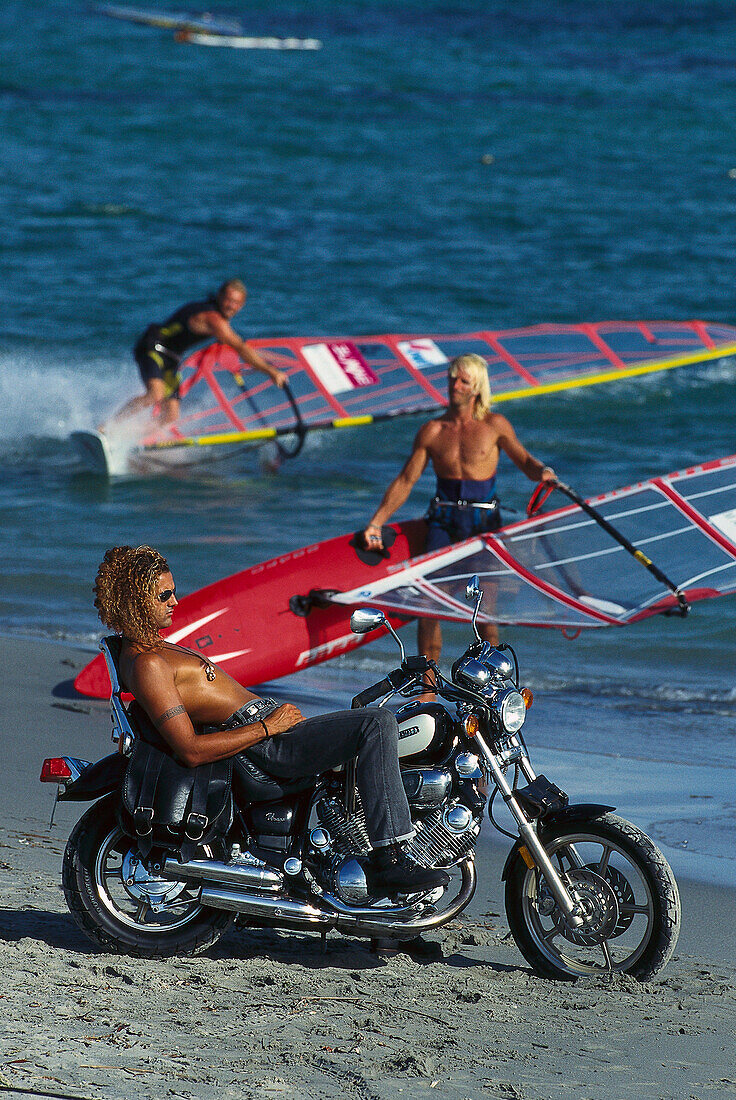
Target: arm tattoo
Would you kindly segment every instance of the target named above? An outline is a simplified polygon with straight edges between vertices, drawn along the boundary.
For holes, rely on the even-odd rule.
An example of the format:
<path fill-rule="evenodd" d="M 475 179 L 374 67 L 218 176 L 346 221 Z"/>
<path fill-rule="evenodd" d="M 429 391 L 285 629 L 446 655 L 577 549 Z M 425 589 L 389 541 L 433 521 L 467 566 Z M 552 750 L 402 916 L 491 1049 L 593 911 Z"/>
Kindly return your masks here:
<path fill-rule="evenodd" d="M 173 717 L 186 712 L 184 705 L 178 705 L 168 710 L 161 715 L 159 717 L 156 724 L 160 725 L 167 721 Z"/>

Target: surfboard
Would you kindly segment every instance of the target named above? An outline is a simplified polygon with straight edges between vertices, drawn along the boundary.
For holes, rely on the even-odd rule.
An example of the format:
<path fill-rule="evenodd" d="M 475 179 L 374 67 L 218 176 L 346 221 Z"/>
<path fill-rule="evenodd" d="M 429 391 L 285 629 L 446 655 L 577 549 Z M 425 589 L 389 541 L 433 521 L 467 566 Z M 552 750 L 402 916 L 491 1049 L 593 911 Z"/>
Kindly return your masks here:
<path fill-rule="evenodd" d="M 259 37 L 229 34 L 199 32 L 187 29 L 176 32 L 175 41 L 197 45 L 242 49 L 273 50 L 318 50 L 322 48 L 322 42 L 318 39 L 312 38 L 302 39 L 293 37 L 283 38 L 271 36 L 263 36 Z"/>
<path fill-rule="evenodd" d="M 72 442 L 83 461 L 94 472 L 108 477 L 114 462 L 107 440 L 100 432 L 80 430 L 72 432 L 70 437 Z"/>
<path fill-rule="evenodd" d="M 163 634 L 169 641 L 182 644 L 219 665 L 239 682 L 249 685 L 284 676 L 353 649 L 379 636 L 379 632 L 360 636 L 352 633 L 349 624 L 351 608 L 327 602 L 326 591 L 354 589 L 383 577 L 423 551 L 427 527 L 422 519 L 384 527 L 385 554 L 365 550 L 357 533 L 346 534 L 290 552 L 217 581 L 182 598 L 175 610 L 172 628 Z M 73 684 L 80 694 L 95 698 L 110 698 L 110 683 L 101 653 L 80 671 Z M 393 627 L 398 628 L 411 620 L 412 615 L 389 615 Z M 186 578 L 178 577 L 182 587 Z"/>
<path fill-rule="evenodd" d="M 121 435 L 105 434 L 90 430 L 79 430 L 71 433 L 70 439 L 82 460 L 91 471 L 102 476 L 112 477 L 125 476 L 137 471 L 133 460 L 138 448 L 131 446 L 130 440 Z"/>

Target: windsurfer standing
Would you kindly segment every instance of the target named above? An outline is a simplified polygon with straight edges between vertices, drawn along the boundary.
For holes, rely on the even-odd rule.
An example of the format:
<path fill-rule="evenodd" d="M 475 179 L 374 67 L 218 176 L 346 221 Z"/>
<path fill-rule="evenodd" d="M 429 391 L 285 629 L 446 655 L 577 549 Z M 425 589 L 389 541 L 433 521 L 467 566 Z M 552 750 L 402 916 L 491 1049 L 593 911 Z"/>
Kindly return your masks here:
<path fill-rule="evenodd" d="M 491 411 L 491 394 L 486 361 L 477 354 L 465 354 L 453 359 L 448 368 L 449 405 L 444 414 L 425 423 L 416 435 L 411 452 L 401 471 L 388 487 L 378 508 L 363 533 L 368 549 L 383 549 L 381 527 L 405 501 L 430 460 L 437 478 L 436 495 L 429 508 L 426 552 L 445 547 L 478 533 L 497 529 L 501 523 L 495 488 L 496 472 L 501 449 L 531 481 L 554 481 L 554 471 L 530 454 L 521 443 L 507 418 Z M 442 643 L 440 622 L 432 619 L 418 618 L 418 647 L 420 652 L 435 661 L 439 661 Z M 479 624 L 481 635 L 492 644 L 497 644 L 498 634 L 496 624 Z"/>
<path fill-rule="evenodd" d="M 253 349 L 234 331 L 229 322 L 245 305 L 247 294 L 245 285 L 239 279 L 231 279 L 222 284 L 214 297 L 189 303 L 181 307 L 161 324 L 151 324 L 139 338 L 134 348 L 134 354 L 145 388 L 145 393 L 128 401 L 114 417 L 115 421 L 126 418 L 148 407 L 161 405 L 160 422 L 171 423 L 178 419 L 180 402 L 179 393 L 180 378 L 178 368 L 183 355 L 188 349 L 210 337 L 233 348 L 245 362 L 255 369 L 266 373 L 278 387 L 283 387 L 287 376 L 275 368 Z"/>

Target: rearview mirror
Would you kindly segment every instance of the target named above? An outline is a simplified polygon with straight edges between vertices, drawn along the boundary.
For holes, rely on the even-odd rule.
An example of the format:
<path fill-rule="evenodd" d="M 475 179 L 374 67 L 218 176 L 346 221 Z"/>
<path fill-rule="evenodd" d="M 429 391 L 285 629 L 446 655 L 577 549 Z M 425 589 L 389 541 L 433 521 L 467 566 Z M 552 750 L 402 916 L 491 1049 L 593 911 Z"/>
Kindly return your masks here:
<path fill-rule="evenodd" d="M 476 574 L 473 575 L 468 584 L 465 591 L 465 597 L 467 602 L 474 603 L 478 601 L 482 594 L 482 589 L 481 591 L 479 576 Z"/>
<path fill-rule="evenodd" d="M 382 611 L 374 608 L 358 608 L 351 614 L 350 625 L 352 632 L 358 634 L 365 634 L 387 624 L 385 617 Z"/>

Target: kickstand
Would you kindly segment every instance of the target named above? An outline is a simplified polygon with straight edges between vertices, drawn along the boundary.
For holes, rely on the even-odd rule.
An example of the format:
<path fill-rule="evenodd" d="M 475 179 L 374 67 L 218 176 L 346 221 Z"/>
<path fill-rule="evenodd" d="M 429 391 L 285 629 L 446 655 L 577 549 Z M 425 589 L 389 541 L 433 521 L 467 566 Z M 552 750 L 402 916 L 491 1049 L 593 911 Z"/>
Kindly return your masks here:
<path fill-rule="evenodd" d="M 49 831 L 54 827 L 54 820 L 55 814 L 59 799 L 59 787 L 57 786 L 56 794 L 54 800 L 48 827 Z"/>
<path fill-rule="evenodd" d="M 327 931 L 323 929 L 320 933 L 320 952 L 322 955 L 326 955 L 327 951 L 326 941 L 327 937 Z"/>

